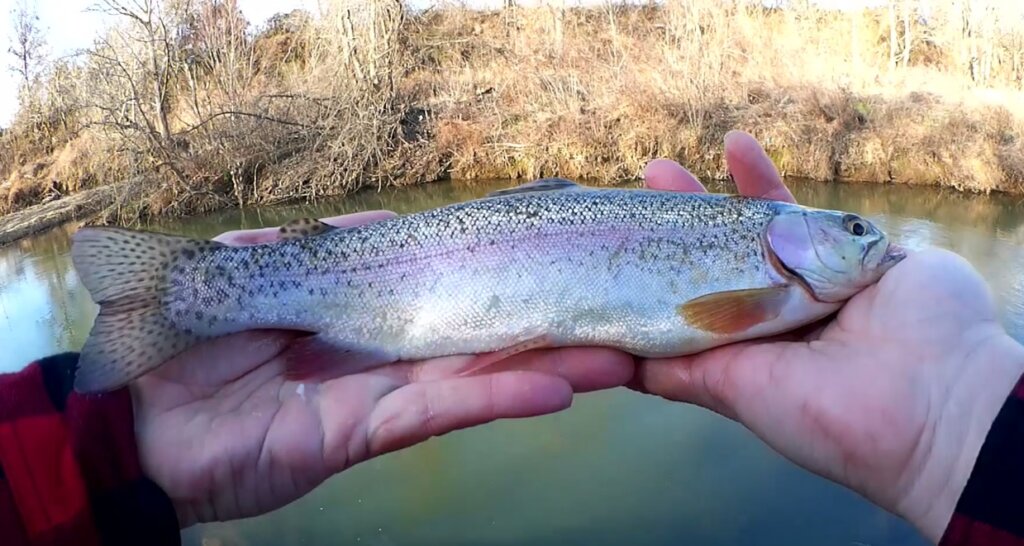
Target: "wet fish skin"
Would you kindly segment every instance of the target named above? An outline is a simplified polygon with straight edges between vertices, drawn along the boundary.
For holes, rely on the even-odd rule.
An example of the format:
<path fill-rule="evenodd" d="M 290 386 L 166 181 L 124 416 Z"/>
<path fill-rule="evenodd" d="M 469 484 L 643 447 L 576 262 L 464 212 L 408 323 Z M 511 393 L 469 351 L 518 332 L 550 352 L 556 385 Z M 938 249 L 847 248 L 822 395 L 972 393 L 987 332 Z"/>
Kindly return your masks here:
<path fill-rule="evenodd" d="M 632 189 L 593 189 L 562 182 L 539 182 L 484 198 L 351 228 L 331 228 L 314 221 L 290 225 L 283 242 L 243 247 L 115 228 L 87 228 L 76 233 L 72 256 L 80 276 L 101 310 L 83 350 L 75 388 L 85 392 L 117 388 L 198 342 L 242 330 L 265 328 L 303 330 L 317 334 L 301 342 L 290 377 L 301 378 L 321 364 L 316 356 L 346 350 L 344 367 L 351 372 L 393 362 L 454 354 L 509 354 L 534 346 L 605 345 L 648 357 L 683 355 L 731 342 L 789 330 L 827 315 L 902 259 L 902 252 L 868 221 L 842 211 L 823 211 L 783 202 L 724 195 Z"/>

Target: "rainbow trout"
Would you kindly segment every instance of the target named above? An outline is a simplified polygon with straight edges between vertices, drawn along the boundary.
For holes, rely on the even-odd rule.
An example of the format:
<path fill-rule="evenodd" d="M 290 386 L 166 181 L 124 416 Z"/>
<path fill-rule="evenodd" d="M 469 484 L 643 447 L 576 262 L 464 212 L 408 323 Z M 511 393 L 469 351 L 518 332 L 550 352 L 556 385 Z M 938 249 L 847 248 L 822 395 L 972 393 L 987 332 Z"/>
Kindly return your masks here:
<path fill-rule="evenodd" d="M 598 189 L 556 179 L 538 181 L 473 200 L 351 228 L 337 228 L 306 218 L 281 226 L 281 241 L 251 246 L 229 246 L 211 241 L 109 227 L 82 228 L 74 236 L 71 254 L 76 271 L 100 309 L 82 351 L 75 386 L 80 392 L 110 391 L 140 376 L 197 343 L 246 329 L 284 329 L 305 331 L 287 363 L 289 380 L 306 379 L 325 366 L 357 371 L 394 362 L 457 354 L 476 354 L 483 365 L 534 347 L 609 346 L 643 357 L 663 357 L 693 353 L 732 342 L 782 333 L 826 316 L 859 291 L 872 284 L 906 255 L 874 225 L 855 214 L 732 195 L 670 192 L 642 189 Z"/>

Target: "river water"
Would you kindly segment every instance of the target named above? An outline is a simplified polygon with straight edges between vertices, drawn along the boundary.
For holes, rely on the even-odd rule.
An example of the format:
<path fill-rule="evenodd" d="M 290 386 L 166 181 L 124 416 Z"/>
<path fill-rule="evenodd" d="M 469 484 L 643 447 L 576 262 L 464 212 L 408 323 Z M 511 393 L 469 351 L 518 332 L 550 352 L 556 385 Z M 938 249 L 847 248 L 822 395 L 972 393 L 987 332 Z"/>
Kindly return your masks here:
<path fill-rule="evenodd" d="M 273 513 L 243 521 L 196 526 L 183 533 L 187 545 L 281 545 L 316 544 L 417 545 L 669 545 L 925 545 L 907 524 L 871 506 L 853 493 L 799 469 L 769 450 L 742 427 L 701 409 L 619 390 L 583 395 L 564 413 L 521 421 L 507 421 L 455 433 L 365 463 L 338 475 L 304 498 Z M 1024 213 L 1019 200 L 1002 196 L 968 196 L 937 189 L 790 181 L 798 201 L 814 206 L 847 209 L 865 214 L 910 248 L 938 245 L 965 255 L 989 281 L 999 300 L 1004 321 L 1019 341 L 1024 335 Z M 0 372 L 17 370 L 29 360 L 59 351 L 80 349 L 96 310 L 72 269 L 68 255 L 70 229 L 61 228 L 0 249 Z M 476 197 L 511 182 L 468 184 L 444 183 L 412 188 L 363 192 L 345 199 L 315 205 L 226 212 L 203 217 L 153 223 L 146 228 L 208 238 L 226 230 L 276 225 L 297 216 L 325 216 L 383 207 L 403 213 Z"/>

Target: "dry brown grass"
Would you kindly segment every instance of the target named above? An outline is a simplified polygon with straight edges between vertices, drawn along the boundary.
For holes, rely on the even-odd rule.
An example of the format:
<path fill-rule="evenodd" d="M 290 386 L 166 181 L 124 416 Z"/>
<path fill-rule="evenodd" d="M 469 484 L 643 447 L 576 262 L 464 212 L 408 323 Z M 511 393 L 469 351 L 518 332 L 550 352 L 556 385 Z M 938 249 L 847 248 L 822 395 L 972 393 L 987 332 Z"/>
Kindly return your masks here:
<path fill-rule="evenodd" d="M 886 10 L 854 13 L 760 9 L 738 3 L 674 0 L 663 8 L 611 5 L 596 9 L 519 8 L 495 12 L 471 11 L 452 5 L 417 14 L 407 13 L 396 0 L 332 0 L 322 17 L 291 13 L 255 36 L 245 33 L 230 1 L 201 0 L 191 13 L 158 12 L 188 39 L 159 52 L 160 72 L 132 63 L 146 30 L 126 25 L 113 30 L 82 67 L 56 66 L 23 107 L 14 126 L 0 137 L 1 166 L 0 206 L 16 209 L 46 198 L 52 181 L 62 194 L 127 178 L 136 181 L 111 212 L 110 220 L 123 222 L 149 214 L 186 214 L 220 207 L 337 195 L 368 185 L 415 184 L 443 177 L 471 178 L 567 176 L 599 183 L 638 176 L 650 158 L 672 156 L 706 178 L 725 176 L 720 140 L 728 129 L 745 129 L 759 138 L 784 174 L 811 178 L 940 185 L 975 191 L 1024 192 L 1024 9 L 1011 6 L 998 13 L 1004 21 L 1020 16 L 1019 27 L 999 28 L 986 12 L 973 15 L 969 37 L 958 25 L 962 14 L 937 11 L 929 28 L 911 23 L 910 55 L 904 59 L 903 16 L 896 14 L 898 46 L 890 52 L 890 15 Z M 146 91 L 164 80 L 163 103 Z"/>
<path fill-rule="evenodd" d="M 1024 66 L 997 65 L 987 88 L 956 74 L 957 60 L 928 42 L 905 68 L 888 69 L 886 12 L 844 15 L 811 11 L 794 12 L 732 7 L 709 9 L 703 2 L 670 2 L 667 9 L 612 9 L 566 12 L 560 48 L 541 38 L 554 35 L 545 10 L 522 10 L 504 17 L 451 9 L 436 12 L 423 23 L 439 43 L 420 54 L 427 59 L 437 106 L 436 144 L 455 177 L 534 177 L 554 174 L 600 180 L 637 176 L 652 156 L 674 157 L 704 176 L 724 176 L 720 141 L 728 129 L 745 129 L 760 138 L 783 173 L 808 178 L 947 185 L 969 190 L 1021 192 L 1024 178 L 1020 176 L 1024 114 L 1020 79 Z"/>

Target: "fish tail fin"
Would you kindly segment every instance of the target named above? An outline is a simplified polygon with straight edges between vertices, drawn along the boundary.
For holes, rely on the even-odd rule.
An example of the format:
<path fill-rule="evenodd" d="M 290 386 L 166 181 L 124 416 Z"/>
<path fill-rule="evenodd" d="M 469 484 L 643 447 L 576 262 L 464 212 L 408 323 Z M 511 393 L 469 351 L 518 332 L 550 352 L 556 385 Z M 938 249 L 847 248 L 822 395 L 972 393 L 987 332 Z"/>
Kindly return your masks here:
<path fill-rule="evenodd" d="M 172 357 L 198 342 L 205 337 L 177 327 L 167 316 L 161 306 L 162 296 L 166 291 L 168 274 L 174 264 L 218 243 L 162 234 L 107 227 L 80 229 L 73 237 L 71 256 L 75 268 L 82 282 L 100 308 L 91 331 L 80 353 L 74 387 L 79 392 L 95 392 L 113 390 L 150 371 Z"/>

